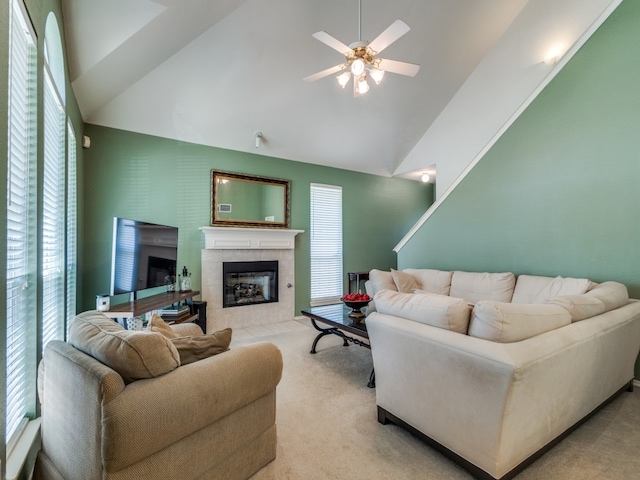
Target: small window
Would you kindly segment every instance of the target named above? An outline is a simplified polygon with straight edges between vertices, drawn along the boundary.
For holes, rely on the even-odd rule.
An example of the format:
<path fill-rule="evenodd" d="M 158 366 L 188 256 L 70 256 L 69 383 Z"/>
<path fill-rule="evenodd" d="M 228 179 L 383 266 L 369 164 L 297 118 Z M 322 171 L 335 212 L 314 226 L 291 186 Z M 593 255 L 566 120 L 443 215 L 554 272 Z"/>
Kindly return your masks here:
<path fill-rule="evenodd" d="M 338 186 L 315 184 L 311 184 L 311 215 L 310 230 L 311 244 L 310 248 L 311 270 L 311 306 L 339 303 L 343 288 L 343 260 L 342 231 L 342 188 Z"/>

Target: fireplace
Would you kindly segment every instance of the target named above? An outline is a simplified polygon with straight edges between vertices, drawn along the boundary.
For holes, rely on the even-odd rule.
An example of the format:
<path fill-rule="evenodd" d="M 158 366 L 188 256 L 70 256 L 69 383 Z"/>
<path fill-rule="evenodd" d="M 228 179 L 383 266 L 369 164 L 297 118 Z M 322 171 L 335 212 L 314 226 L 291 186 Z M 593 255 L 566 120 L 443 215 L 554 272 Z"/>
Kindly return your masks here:
<path fill-rule="evenodd" d="M 278 261 L 239 261 L 235 262 L 223 262 L 223 308 L 251 305 L 278 302 Z"/>

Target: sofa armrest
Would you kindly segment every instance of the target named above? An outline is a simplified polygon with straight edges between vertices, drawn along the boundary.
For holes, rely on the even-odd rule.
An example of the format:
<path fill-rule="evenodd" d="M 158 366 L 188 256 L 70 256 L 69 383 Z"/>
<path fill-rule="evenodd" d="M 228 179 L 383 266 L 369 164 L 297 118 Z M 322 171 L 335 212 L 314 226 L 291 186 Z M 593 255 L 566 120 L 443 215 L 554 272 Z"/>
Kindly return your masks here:
<path fill-rule="evenodd" d="M 259 343 L 238 348 L 183 366 L 163 376 L 134 382 L 128 385 L 120 395 L 103 405 L 103 460 L 107 471 L 117 471 L 162 449 L 268 394 L 274 392 L 281 378 L 283 362 L 279 349 L 271 343 Z"/>

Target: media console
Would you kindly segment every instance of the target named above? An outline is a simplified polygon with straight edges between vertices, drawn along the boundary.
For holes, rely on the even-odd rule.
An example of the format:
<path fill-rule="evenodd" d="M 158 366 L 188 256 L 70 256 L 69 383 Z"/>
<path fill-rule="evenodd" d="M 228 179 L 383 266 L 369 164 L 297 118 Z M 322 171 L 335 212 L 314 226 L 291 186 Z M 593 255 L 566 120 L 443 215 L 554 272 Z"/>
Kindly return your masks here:
<path fill-rule="evenodd" d="M 193 322 L 197 324 L 206 332 L 206 302 L 198 301 L 193 301 L 193 297 L 199 295 L 201 291 L 193 290 L 192 291 L 180 292 L 179 291 L 162 293 L 111 306 L 109 310 L 102 313 L 111 318 L 116 319 L 124 319 L 139 316 L 154 310 L 158 310 L 171 305 L 179 305 L 182 301 L 189 306 L 190 315 L 186 317 L 176 321 L 176 323 Z"/>

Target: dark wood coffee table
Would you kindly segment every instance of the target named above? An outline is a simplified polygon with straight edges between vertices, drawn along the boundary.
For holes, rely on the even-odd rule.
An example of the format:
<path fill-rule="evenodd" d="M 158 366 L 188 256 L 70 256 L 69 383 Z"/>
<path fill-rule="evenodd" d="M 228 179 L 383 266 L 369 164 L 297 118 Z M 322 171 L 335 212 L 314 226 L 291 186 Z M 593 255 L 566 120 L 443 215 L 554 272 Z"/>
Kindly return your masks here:
<path fill-rule="evenodd" d="M 302 314 L 310 319 L 314 328 L 320 332 L 314 339 L 310 353 L 315 355 L 318 341 L 325 336 L 330 335 L 337 335 L 343 339 L 343 346 L 349 346 L 348 341 L 371 350 L 370 344 L 346 334 L 356 335 L 367 340 L 369 339 L 365 321 L 358 323 L 348 316 L 351 309 L 342 304 L 329 305 L 309 308 L 301 311 Z M 371 388 L 375 388 L 375 373 L 372 369 L 367 386 Z M 316 322 L 320 322 L 330 326 L 329 328 L 320 328 Z"/>

